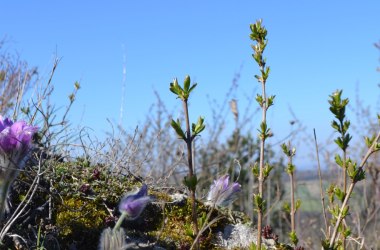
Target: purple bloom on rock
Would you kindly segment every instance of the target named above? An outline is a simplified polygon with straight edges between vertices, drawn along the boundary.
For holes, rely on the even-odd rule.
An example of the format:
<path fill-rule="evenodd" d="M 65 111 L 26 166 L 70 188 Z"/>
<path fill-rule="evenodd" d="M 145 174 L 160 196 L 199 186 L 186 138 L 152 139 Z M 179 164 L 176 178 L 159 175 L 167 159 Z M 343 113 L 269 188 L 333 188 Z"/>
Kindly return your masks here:
<path fill-rule="evenodd" d="M 119 205 L 119 210 L 121 213 L 125 213 L 127 215 L 127 219 L 133 220 L 137 218 L 141 213 L 149 202 L 153 199 L 149 196 L 147 194 L 148 189 L 146 184 L 143 184 L 141 188 L 136 192 L 132 192 L 127 194 L 121 201 Z"/>
<path fill-rule="evenodd" d="M 231 185 L 229 182 L 229 175 L 225 175 L 214 181 L 214 184 L 211 185 L 207 198 L 209 204 L 218 206 L 223 207 L 225 207 L 229 205 L 238 198 L 238 194 L 239 194 L 241 190 L 241 186 L 239 183 L 235 182 L 234 181 Z"/>

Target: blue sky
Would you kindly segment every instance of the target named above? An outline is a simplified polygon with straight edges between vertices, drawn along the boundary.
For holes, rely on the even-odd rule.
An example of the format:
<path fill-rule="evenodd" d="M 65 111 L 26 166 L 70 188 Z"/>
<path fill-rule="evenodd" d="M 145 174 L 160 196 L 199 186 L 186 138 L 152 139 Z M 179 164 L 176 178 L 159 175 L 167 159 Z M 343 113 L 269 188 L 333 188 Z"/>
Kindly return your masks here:
<path fill-rule="evenodd" d="M 316 128 L 322 142 L 331 133 L 330 122 L 332 118 L 328 109 L 327 97 L 336 89 L 344 89 L 344 96 L 352 98 L 353 104 L 357 84 L 359 84 L 360 96 L 375 109 L 379 94 L 380 74 L 375 70 L 379 65 L 380 52 L 372 45 L 380 40 L 380 1 L 374 1 L 229 1 L 225 0 L 213 1 L 146 1 L 9 1 L 2 1 L 2 14 L 0 18 L 0 37 L 6 37 L 8 49 L 16 52 L 31 65 L 39 67 L 41 75 L 47 79 L 55 54 L 61 59 L 54 81 L 55 87 L 54 101 L 57 106 L 64 106 L 76 80 L 82 86 L 70 117 L 72 123 L 90 127 L 98 134 L 111 130 L 107 118 L 116 124 L 120 122 L 120 110 L 122 97 L 123 57 L 126 58 L 126 81 L 123 126 L 132 130 L 138 123 L 143 121 L 151 104 L 155 101 L 154 90 L 158 92 L 170 110 L 180 113 L 181 105 L 168 90 L 169 84 L 175 76 L 181 82 L 187 73 L 199 84 L 191 100 L 191 116 L 194 121 L 198 115 L 210 116 L 207 94 L 221 102 L 230 86 L 235 73 L 240 72 L 239 90 L 234 97 L 239 101 L 239 106 L 244 107 L 246 95 L 250 95 L 258 84 L 253 76 L 259 71 L 252 58 L 249 25 L 261 17 L 268 31 L 269 44 L 266 51 L 267 63 L 271 68 L 271 74 L 268 80 L 268 93 L 277 95 L 275 105 L 269 111 L 269 123 L 278 139 L 289 132 L 289 106 L 312 134 L 312 128 Z"/>

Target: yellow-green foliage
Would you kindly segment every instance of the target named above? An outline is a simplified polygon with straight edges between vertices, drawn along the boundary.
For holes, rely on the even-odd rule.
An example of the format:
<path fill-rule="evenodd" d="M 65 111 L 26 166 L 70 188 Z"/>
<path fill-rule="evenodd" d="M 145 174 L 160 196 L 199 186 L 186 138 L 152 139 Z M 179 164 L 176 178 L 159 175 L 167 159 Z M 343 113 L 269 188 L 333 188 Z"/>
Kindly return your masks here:
<path fill-rule="evenodd" d="M 159 240 L 166 241 L 170 241 L 174 242 L 177 248 L 189 248 L 192 244 L 194 240 L 193 230 L 191 221 L 192 211 L 192 207 L 191 202 L 188 198 L 185 201 L 173 204 L 169 202 L 170 203 L 165 204 L 163 217 L 165 224 L 160 228 L 155 231 L 150 232 L 151 236 L 159 237 Z M 227 220 L 225 216 L 219 220 L 203 233 L 199 240 L 200 240 L 201 248 L 204 249 L 211 249 L 211 241 L 212 237 L 215 232 L 214 229 L 219 228 L 226 224 Z M 198 202 L 198 217 L 204 217 L 205 219 L 207 213 L 210 212 L 210 208 L 208 208 L 202 204 Z M 210 218 L 210 221 L 218 215 L 218 211 L 215 210 Z"/>
<path fill-rule="evenodd" d="M 62 249 L 67 249 L 74 245 L 78 249 L 96 249 L 102 232 L 106 227 L 112 227 L 119 214 L 117 207 L 124 194 L 141 186 L 141 181 L 131 175 L 124 175 L 120 173 L 113 173 L 108 166 L 98 165 L 92 165 L 82 159 L 69 162 L 53 162 L 49 167 L 53 170 L 46 173 L 40 183 L 41 187 L 38 191 L 33 203 L 35 207 L 41 206 L 50 198 L 52 202 L 52 220 L 47 222 L 49 227 L 44 233 L 53 235 L 58 241 Z M 173 202 L 167 192 L 163 192 L 150 186 L 148 193 L 155 198 L 155 202 L 148 205 L 139 218 L 133 221 L 124 221 L 122 226 L 130 236 L 143 238 L 154 241 L 168 249 L 189 249 L 195 238 L 191 222 L 192 208 L 190 200 L 185 198 L 182 202 Z M 223 215 L 219 220 L 208 228 L 199 239 L 202 249 L 216 249 L 210 242 L 217 230 L 222 229 L 229 221 L 227 215 Z M 28 188 L 25 183 L 31 183 L 32 175 L 21 175 L 25 181 L 19 183 L 18 193 L 14 200 L 17 204 L 23 199 Z M 198 217 L 204 220 L 211 209 L 198 202 Z M 221 215 L 221 211 L 215 209 L 209 221 Z M 47 218 L 47 209 L 38 217 L 42 219 Z"/>
<path fill-rule="evenodd" d="M 110 219 L 112 225 L 112 217 L 117 215 L 110 214 L 110 211 L 117 211 L 116 207 L 124 194 L 137 186 L 136 181 L 130 177 L 120 174 L 112 174 L 106 166 L 98 165 L 94 166 L 83 160 L 79 160 L 72 162 L 58 163 L 55 167 L 55 174 L 52 181 L 54 192 L 59 195 L 54 197 L 54 224 L 58 230 L 58 234 L 61 244 L 67 244 L 66 247 L 73 242 L 77 242 L 77 246 L 81 249 L 96 249 L 94 242 L 98 242 L 101 231 L 108 226 L 105 220 Z"/>
<path fill-rule="evenodd" d="M 80 198 L 68 198 L 64 199 L 63 203 L 58 207 L 56 215 L 56 225 L 59 229 L 60 235 L 64 236 L 68 236 L 74 233 L 78 233 L 86 231 L 97 231 L 105 227 L 105 220 L 108 215 L 106 209 L 102 209 L 91 201 Z"/>

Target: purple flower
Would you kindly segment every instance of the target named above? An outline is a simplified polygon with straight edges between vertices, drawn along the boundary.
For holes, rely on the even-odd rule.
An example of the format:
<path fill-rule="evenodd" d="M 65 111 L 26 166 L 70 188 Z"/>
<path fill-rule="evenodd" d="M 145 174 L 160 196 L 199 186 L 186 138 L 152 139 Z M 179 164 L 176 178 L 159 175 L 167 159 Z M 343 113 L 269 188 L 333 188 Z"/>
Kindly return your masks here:
<path fill-rule="evenodd" d="M 27 153 L 31 147 L 31 143 L 33 135 L 38 131 L 38 127 L 30 126 L 24 121 L 20 121 L 14 122 L 7 118 L 3 119 L 0 115 L 0 149 L 6 154 L 10 157 L 14 157 L 16 156 L 20 159 Z"/>
<path fill-rule="evenodd" d="M 241 187 L 239 183 L 235 182 L 231 184 L 229 184 L 229 175 L 225 175 L 213 182 L 215 183 L 211 185 L 208 195 L 207 199 L 209 204 L 218 206 L 223 207 L 225 207 L 229 205 L 238 198 L 238 195 L 241 190 Z"/>
<path fill-rule="evenodd" d="M 147 195 L 147 189 L 148 189 L 146 184 L 143 184 L 141 188 L 136 192 L 132 192 L 127 194 L 121 201 L 119 205 L 119 211 L 123 214 L 124 212 L 127 216 L 127 219 L 133 220 L 137 218 L 141 213 L 149 202 L 151 201 L 151 197 Z"/>
<path fill-rule="evenodd" d="M 0 115 L 0 216 L 2 216 L 6 207 L 6 201 L 9 189 L 13 181 L 17 176 L 19 172 L 24 166 L 30 150 L 32 146 L 32 138 L 39 128 L 33 126 L 29 126 L 25 121 L 20 121 L 14 122 L 8 118 L 3 119 Z"/>

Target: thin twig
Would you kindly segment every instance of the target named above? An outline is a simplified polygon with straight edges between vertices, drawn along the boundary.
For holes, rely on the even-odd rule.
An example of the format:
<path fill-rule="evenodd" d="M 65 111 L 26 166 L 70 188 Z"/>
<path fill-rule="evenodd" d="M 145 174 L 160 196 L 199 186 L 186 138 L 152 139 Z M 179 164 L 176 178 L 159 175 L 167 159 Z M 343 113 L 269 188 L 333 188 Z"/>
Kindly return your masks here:
<path fill-rule="evenodd" d="M 328 228 L 327 218 L 326 214 L 325 205 L 325 199 L 323 193 L 322 179 L 320 162 L 319 155 L 319 150 L 317 141 L 316 132 L 314 128 L 313 130 L 314 134 L 314 138 L 316 151 L 316 155 L 318 167 L 318 172 L 320 188 L 321 199 L 323 214 L 325 226 L 326 234 L 329 235 Z"/>

